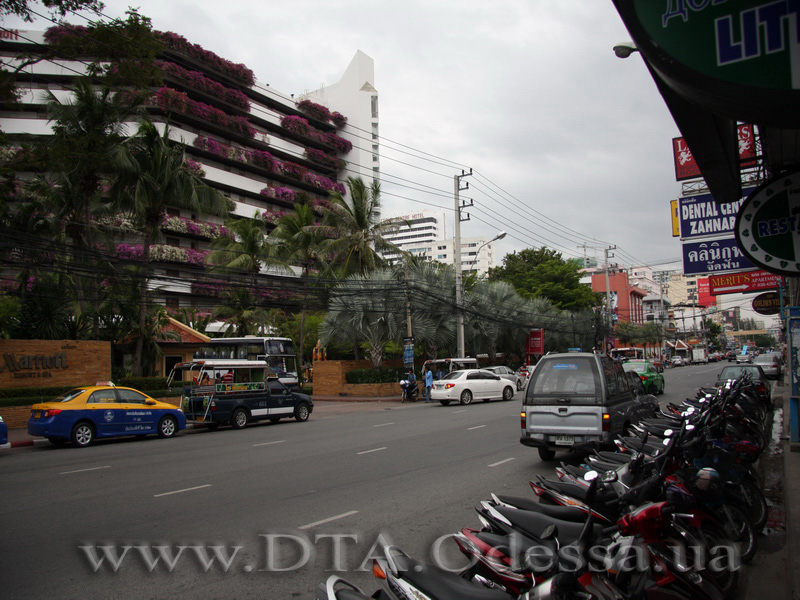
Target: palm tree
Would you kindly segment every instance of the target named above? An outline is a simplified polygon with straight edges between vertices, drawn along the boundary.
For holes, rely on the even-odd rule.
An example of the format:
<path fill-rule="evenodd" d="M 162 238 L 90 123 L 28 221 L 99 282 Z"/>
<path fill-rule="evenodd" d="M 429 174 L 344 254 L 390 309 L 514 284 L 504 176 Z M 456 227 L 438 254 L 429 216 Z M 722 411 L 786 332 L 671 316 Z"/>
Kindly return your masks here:
<path fill-rule="evenodd" d="M 332 263 L 343 276 L 354 274 L 364 275 L 382 266 L 384 262 L 379 253 L 387 251 L 401 252 L 396 246 L 384 239 L 383 235 L 396 229 L 395 224 L 380 223 L 380 182 L 374 181 L 368 188 L 361 178 L 349 177 L 346 183 L 350 193 L 347 198 L 336 192 L 331 192 L 329 204 L 320 206 L 323 219 L 322 225 L 312 227 L 320 232 L 326 240 L 324 247 Z"/>
<path fill-rule="evenodd" d="M 298 344 L 300 351 L 300 365 L 305 364 L 303 353 L 305 337 L 305 324 L 307 293 L 307 288 L 311 274 L 324 268 L 324 264 L 320 259 L 320 254 L 323 238 L 319 230 L 315 228 L 315 214 L 312 207 L 307 204 L 299 204 L 295 206 L 295 211 L 282 217 L 270 235 L 275 242 L 275 257 L 284 261 L 287 265 L 296 264 L 301 266 L 301 279 L 303 287 L 301 306 L 299 336 Z"/>
<path fill-rule="evenodd" d="M 390 270 L 380 269 L 367 276 L 352 275 L 338 285 L 334 291 L 329 304 L 329 311 L 321 329 L 321 337 L 323 344 L 327 344 L 334 339 L 351 341 L 357 344 L 363 342 L 367 344 L 371 361 L 374 368 L 379 368 L 382 363 L 384 347 L 387 341 L 399 341 L 403 323 L 402 294 L 398 294 L 396 279 Z"/>
<path fill-rule="evenodd" d="M 139 330 L 134 355 L 134 374 L 142 373 L 142 352 L 146 327 L 150 248 L 160 235 L 160 225 L 167 207 L 188 210 L 196 214 L 227 215 L 229 206 L 228 201 L 216 190 L 205 185 L 184 163 L 184 146 L 170 140 L 168 126 L 164 126 L 163 134 L 159 134 L 157 127 L 151 121 L 143 121 L 140 126 L 137 134 L 119 147 L 115 155 L 117 179 L 112 190 L 112 196 L 119 211 L 127 214 L 142 224 L 143 242 L 142 256 L 144 275 L 141 279 L 141 287 L 138 326 Z"/>
<path fill-rule="evenodd" d="M 142 95 L 116 93 L 106 84 L 96 90 L 88 77 L 75 80 L 71 102 L 63 102 L 51 92 L 48 92 L 47 112 L 53 127 L 53 136 L 47 148 L 47 168 L 52 174 L 39 182 L 51 187 L 46 197 L 54 218 L 71 242 L 72 261 L 77 272 L 91 273 L 97 258 L 94 251 L 95 233 L 94 218 L 101 205 L 101 179 L 112 170 L 111 158 L 125 139 L 125 121 L 142 114 Z M 83 291 L 78 293 L 79 307 L 98 306 L 98 286 L 95 278 L 89 275 L 81 278 Z M 98 326 L 95 320 L 95 335 Z"/>
<path fill-rule="evenodd" d="M 214 318 L 225 321 L 226 327 L 223 337 L 232 337 L 263 334 L 266 312 L 260 305 L 253 290 L 245 286 L 237 285 L 226 291 L 222 296 L 222 305 L 216 307 L 213 313 Z"/>
<path fill-rule="evenodd" d="M 517 328 L 517 318 L 525 302 L 516 292 L 513 286 L 509 283 L 501 281 L 494 282 L 478 281 L 469 295 L 466 323 L 466 331 L 470 333 L 470 346 L 475 356 L 480 352 L 487 352 L 490 364 L 495 364 L 498 348 L 509 342 L 510 332 Z"/>
<path fill-rule="evenodd" d="M 455 274 L 452 266 L 430 261 L 419 261 L 407 255 L 408 267 L 407 285 L 409 289 L 414 337 L 424 345 L 428 358 L 439 358 L 439 351 L 449 347 L 456 338 L 456 333 L 453 306 L 453 300 L 455 292 Z M 396 268 L 398 278 L 406 279 L 406 270 L 404 265 Z"/>
<path fill-rule="evenodd" d="M 264 220 L 254 218 L 240 218 L 230 217 L 225 224 L 227 229 L 232 233 L 233 237 L 224 236 L 216 239 L 212 244 L 212 252 L 209 257 L 209 262 L 217 268 L 230 271 L 239 271 L 250 275 L 254 287 L 257 282 L 257 276 L 265 265 L 270 261 L 271 245 L 266 236 Z"/>

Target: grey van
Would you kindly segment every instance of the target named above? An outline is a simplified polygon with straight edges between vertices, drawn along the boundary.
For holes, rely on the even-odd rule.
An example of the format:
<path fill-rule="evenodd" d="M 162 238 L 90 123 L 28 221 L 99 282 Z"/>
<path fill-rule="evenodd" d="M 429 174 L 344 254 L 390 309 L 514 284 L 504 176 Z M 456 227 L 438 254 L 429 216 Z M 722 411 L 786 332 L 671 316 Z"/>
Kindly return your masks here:
<path fill-rule="evenodd" d="M 622 433 L 628 425 L 653 415 L 655 410 L 652 402 L 645 402 L 633 393 L 621 364 L 604 355 L 588 353 L 545 354 L 536 366 L 526 391 L 521 412 L 521 444 L 538 448 L 542 460 L 552 460 L 557 450 L 591 449 L 611 445 L 615 437 Z"/>

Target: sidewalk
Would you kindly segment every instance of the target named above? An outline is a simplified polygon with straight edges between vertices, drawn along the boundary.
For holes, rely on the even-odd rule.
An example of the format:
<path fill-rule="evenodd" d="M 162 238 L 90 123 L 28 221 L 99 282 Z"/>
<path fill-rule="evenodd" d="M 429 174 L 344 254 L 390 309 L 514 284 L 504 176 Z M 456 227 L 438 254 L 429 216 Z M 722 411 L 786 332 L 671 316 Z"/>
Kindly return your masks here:
<path fill-rule="evenodd" d="M 800 451 L 800 445 L 795 444 L 793 449 L 788 437 L 789 425 L 789 396 L 792 390 L 787 384 L 788 375 L 773 386 L 773 398 L 775 405 L 773 432 L 771 446 L 758 461 L 764 482 L 764 493 L 767 498 L 769 507 L 769 517 L 765 527 L 758 537 L 758 551 L 752 563 L 743 567 L 737 599 L 744 600 L 767 598 L 771 600 L 800 600 L 800 572 L 790 557 L 800 555 Z"/>

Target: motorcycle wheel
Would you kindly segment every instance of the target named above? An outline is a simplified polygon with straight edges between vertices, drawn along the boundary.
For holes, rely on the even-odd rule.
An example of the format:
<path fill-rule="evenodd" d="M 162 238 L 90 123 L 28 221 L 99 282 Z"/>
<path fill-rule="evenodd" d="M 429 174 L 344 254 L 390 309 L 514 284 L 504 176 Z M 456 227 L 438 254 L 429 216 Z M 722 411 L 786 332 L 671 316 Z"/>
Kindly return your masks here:
<path fill-rule="evenodd" d="M 724 504 L 720 509 L 724 529 L 729 538 L 738 545 L 741 559 L 744 563 L 752 560 L 755 555 L 757 548 L 757 544 L 755 532 L 753 527 L 742 510 L 736 506 L 728 504 Z"/>
<path fill-rule="evenodd" d="M 729 568 L 721 568 L 715 567 L 709 564 L 705 571 L 719 588 L 726 600 L 732 600 L 736 595 L 739 578 L 739 571 Z M 705 552 L 708 553 L 716 547 L 729 547 L 731 543 L 724 531 L 713 523 L 708 523 L 704 526 L 702 531 L 705 543 Z M 709 561 L 708 555 L 705 561 Z"/>
<path fill-rule="evenodd" d="M 768 506 L 765 498 L 758 486 L 750 482 L 741 482 L 739 485 L 739 499 L 743 502 L 742 509 L 756 531 L 760 531 L 765 526 L 768 516 Z"/>

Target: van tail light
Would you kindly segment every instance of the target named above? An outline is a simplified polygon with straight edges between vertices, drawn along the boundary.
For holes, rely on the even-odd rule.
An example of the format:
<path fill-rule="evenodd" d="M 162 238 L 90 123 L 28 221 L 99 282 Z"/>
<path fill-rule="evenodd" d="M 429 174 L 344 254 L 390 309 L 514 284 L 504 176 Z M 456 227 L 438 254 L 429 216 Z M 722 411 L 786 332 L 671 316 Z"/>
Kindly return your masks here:
<path fill-rule="evenodd" d="M 648 378 L 648 377 L 644 375 L 640 375 L 639 377 L 642 382 L 646 382 Z"/>
<path fill-rule="evenodd" d="M 611 415 L 608 413 L 603 413 L 602 418 L 602 431 L 607 432 L 611 431 Z"/>
<path fill-rule="evenodd" d="M 521 424 L 521 428 L 524 429 L 526 428 L 526 412 L 524 411 L 523 410 L 520 414 Z"/>
<path fill-rule="evenodd" d="M 217 406 L 215 401 L 212 400 L 209 406 L 209 407 L 211 411 L 215 411 L 217 410 Z"/>
<path fill-rule="evenodd" d="M 43 413 L 43 418 L 49 418 L 57 415 L 61 413 L 63 411 L 60 409 L 48 409 Z"/>

